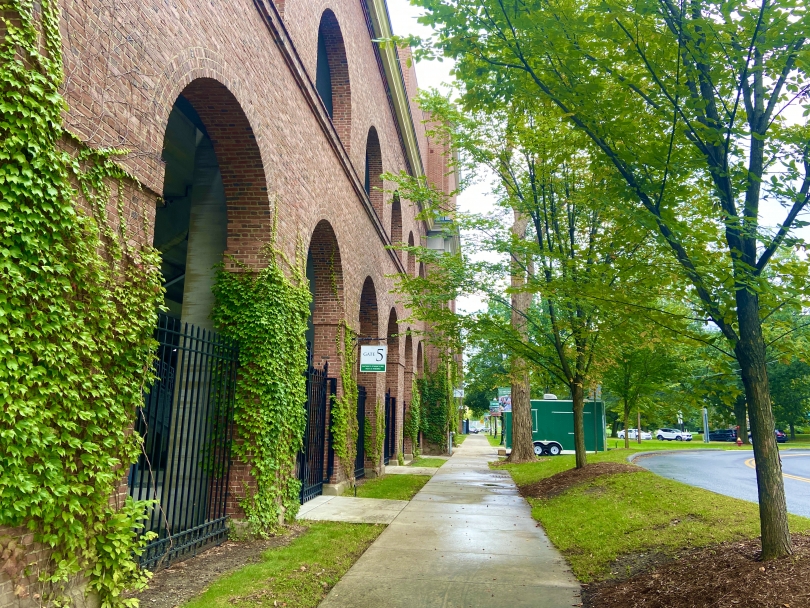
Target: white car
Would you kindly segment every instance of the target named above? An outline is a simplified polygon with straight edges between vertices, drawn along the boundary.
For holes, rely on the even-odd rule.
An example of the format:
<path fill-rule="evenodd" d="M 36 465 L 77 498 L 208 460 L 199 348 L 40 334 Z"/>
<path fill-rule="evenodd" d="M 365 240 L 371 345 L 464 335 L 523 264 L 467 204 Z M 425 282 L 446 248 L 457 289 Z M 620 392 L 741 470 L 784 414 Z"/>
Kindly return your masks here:
<path fill-rule="evenodd" d="M 627 430 L 627 435 L 629 439 L 638 439 L 638 432 L 636 428 L 632 428 Z M 641 440 L 652 440 L 652 435 L 650 432 L 642 431 L 641 434 Z M 625 430 L 620 430 L 617 434 L 617 438 L 624 439 L 625 437 Z"/>
<path fill-rule="evenodd" d="M 655 437 L 660 441 L 664 440 L 691 441 L 693 437 L 692 434 L 687 431 L 680 431 L 676 429 L 666 428 L 656 430 Z"/>

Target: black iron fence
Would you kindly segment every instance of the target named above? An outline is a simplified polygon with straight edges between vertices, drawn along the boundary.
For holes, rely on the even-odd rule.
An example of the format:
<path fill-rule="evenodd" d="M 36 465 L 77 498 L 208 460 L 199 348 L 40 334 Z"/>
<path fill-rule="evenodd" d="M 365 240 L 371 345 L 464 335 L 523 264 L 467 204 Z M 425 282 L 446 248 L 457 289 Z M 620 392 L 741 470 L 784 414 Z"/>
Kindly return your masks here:
<path fill-rule="evenodd" d="M 384 441 L 384 465 L 388 465 L 392 454 L 391 446 L 392 430 L 391 419 L 392 421 L 391 412 L 391 405 L 395 400 L 390 396 L 390 392 L 386 392 L 385 396 L 384 405 L 385 430 Z"/>
<path fill-rule="evenodd" d="M 300 500 L 302 504 L 321 494 L 325 480 L 326 432 L 326 420 L 327 402 L 329 395 L 328 365 L 324 365 L 323 369 L 318 369 L 310 365 L 306 373 L 307 385 L 306 424 L 302 449 L 297 460 L 297 470 L 298 478 L 301 482 Z"/>
<path fill-rule="evenodd" d="M 144 530 L 155 532 L 158 537 L 149 543 L 140 559 L 142 567 L 156 569 L 196 553 L 202 547 L 227 539 L 226 508 L 235 386 L 238 362 L 238 350 L 235 343 L 218 334 L 160 314 L 155 337 L 159 344 L 155 366 L 155 380 L 137 413 L 135 429 L 143 438 L 144 451 L 130 470 L 128 478 L 129 492 L 135 500 L 155 500 Z"/>
<path fill-rule="evenodd" d="M 365 386 L 358 386 L 357 414 L 358 428 L 356 459 L 355 464 L 355 472 L 354 470 L 355 479 L 359 479 L 365 477 L 365 413 L 367 392 Z"/>

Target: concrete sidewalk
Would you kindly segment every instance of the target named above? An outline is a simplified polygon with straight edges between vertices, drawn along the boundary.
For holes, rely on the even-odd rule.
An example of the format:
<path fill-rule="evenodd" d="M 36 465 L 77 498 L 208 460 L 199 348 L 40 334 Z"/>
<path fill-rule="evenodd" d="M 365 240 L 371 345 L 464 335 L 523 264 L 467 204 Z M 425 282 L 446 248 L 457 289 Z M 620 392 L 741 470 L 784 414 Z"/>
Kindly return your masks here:
<path fill-rule="evenodd" d="M 489 470 L 487 462 L 495 459 L 496 450 L 490 447 L 485 437 L 471 435 L 402 511 L 334 588 L 320 606 L 324 608 L 350 607 L 431 608 L 493 607 L 569 608 L 580 603 L 580 587 L 563 559 L 531 517 L 530 506 L 519 494 L 510 476 L 504 472 Z"/>

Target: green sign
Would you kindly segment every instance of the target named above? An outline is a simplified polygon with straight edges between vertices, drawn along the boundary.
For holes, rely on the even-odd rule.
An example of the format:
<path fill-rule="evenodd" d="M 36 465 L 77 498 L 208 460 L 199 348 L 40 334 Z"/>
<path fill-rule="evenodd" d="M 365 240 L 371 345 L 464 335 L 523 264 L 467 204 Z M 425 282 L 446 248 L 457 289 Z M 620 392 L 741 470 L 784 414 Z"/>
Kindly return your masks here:
<path fill-rule="evenodd" d="M 510 396 L 511 394 L 511 387 L 501 387 L 497 388 L 497 395 L 500 399 L 500 397 Z"/>

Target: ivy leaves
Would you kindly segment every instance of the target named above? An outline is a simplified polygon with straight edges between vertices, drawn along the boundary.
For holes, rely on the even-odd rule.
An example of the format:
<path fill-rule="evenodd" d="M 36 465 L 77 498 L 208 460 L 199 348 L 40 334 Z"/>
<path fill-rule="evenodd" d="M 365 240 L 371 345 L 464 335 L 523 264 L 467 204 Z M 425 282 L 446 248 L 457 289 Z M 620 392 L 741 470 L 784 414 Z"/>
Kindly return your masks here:
<path fill-rule="evenodd" d="M 260 535 L 275 529 L 281 521 L 294 517 L 299 505 L 300 481 L 294 476 L 294 462 L 301 447 L 306 421 L 306 382 L 307 354 L 305 334 L 310 310 L 310 294 L 301 255 L 293 264 L 274 248 L 274 237 L 263 251 L 267 266 L 257 272 L 234 260 L 237 269 L 233 273 L 220 266 L 214 288 L 216 302 L 213 317 L 218 327 L 239 343 L 240 371 L 236 389 L 234 420 L 239 436 L 233 449 L 251 468 L 257 488 L 240 503 L 253 530 Z M 285 261 L 290 273 L 288 278 L 282 265 Z"/>
<path fill-rule="evenodd" d="M 50 567 L 42 577 L 55 584 L 49 600 L 58 600 L 64 586 L 74 575 L 84 575 L 105 606 L 121 605 L 121 590 L 142 587 L 147 579 L 133 558 L 144 541 L 135 537 L 145 504 L 129 502 L 118 510 L 108 503 L 127 466 L 138 454 L 138 438 L 131 433 L 132 418 L 149 380 L 154 349 L 153 330 L 162 295 L 158 253 L 150 247 L 128 248 L 123 210 L 124 193 L 138 183 L 113 161 L 120 151 L 85 149 L 60 127 L 64 103 L 57 90 L 62 80 L 58 7 L 45 0 L 36 14 L 28 1 L 0 1 L 4 35 L 0 45 L 0 87 L 4 92 L 0 110 L 0 453 L 0 525 L 27 526 L 51 551 Z M 107 210 L 113 198 L 119 215 L 116 227 L 110 225 Z M 75 155 L 65 149 L 80 148 Z"/>

